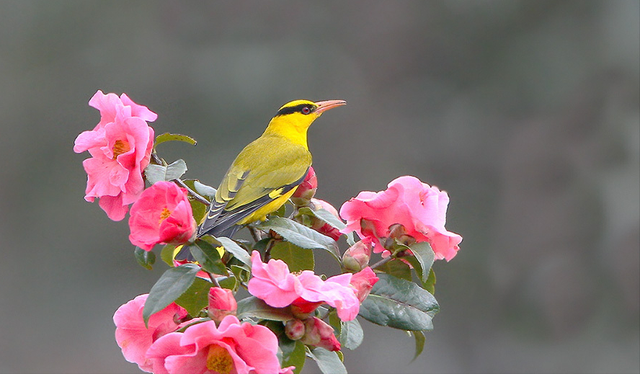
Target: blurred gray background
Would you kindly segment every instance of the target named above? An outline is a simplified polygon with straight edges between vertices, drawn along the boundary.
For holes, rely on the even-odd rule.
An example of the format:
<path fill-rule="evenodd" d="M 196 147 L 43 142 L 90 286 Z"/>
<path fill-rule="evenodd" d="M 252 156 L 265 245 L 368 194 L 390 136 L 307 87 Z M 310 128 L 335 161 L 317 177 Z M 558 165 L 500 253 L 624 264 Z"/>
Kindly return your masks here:
<path fill-rule="evenodd" d="M 100 114 L 86 104 L 96 90 L 126 94 L 159 114 L 155 133 L 176 132 L 195 136 L 199 145 L 165 144 L 158 150 L 168 161 L 183 157 L 190 168 L 187 176 L 215 186 L 238 151 L 259 134 L 279 106 L 292 99 L 346 99 L 349 105 L 330 112 L 312 126 L 309 140 L 320 185 L 318 196 L 338 206 L 362 190 L 382 190 L 396 176 L 411 174 L 450 193 L 447 228 L 465 237 L 458 256 L 449 263 L 437 262 L 437 295 L 441 308 L 423 354 L 412 363 L 414 342 L 401 332 L 364 323 L 366 341 L 358 350 L 345 352 L 350 373 L 639 373 L 639 174 L 640 167 L 639 66 L 639 1 L 424 1 L 220 2 L 175 0 L 151 2 L 46 1 L 0 1 L 0 237 L 0 373 L 136 373 L 138 367 L 125 361 L 115 342 L 112 315 L 117 307 L 150 288 L 165 268 L 146 271 L 134 262 L 126 221 L 112 223 L 98 207 L 83 200 L 86 177 L 80 162 L 89 155 L 72 153 L 75 136 L 96 126 Z M 319 371 L 309 360 L 304 373 Z"/>

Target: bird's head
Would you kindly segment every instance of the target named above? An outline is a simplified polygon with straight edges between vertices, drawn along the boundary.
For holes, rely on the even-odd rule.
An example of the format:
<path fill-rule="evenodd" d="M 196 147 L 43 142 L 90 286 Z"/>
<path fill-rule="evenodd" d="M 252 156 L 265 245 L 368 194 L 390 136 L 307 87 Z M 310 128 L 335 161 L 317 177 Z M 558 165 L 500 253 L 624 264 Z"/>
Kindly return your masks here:
<path fill-rule="evenodd" d="M 346 105 L 346 101 L 342 100 L 330 100 L 314 102 L 307 100 L 294 100 L 282 106 L 277 112 L 269 124 L 267 131 L 276 133 L 285 136 L 303 140 L 306 147 L 306 133 L 310 125 L 323 113 L 328 110 L 339 106 Z"/>

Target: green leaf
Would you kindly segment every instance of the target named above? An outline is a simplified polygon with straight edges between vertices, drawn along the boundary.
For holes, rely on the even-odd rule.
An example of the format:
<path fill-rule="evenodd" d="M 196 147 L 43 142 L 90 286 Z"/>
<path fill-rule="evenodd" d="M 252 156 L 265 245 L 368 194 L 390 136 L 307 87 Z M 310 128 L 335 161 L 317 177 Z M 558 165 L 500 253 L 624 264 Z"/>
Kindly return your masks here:
<path fill-rule="evenodd" d="M 422 287 L 433 295 L 435 294 L 436 275 L 433 269 L 434 268 L 431 268 L 427 279 L 425 283 L 424 281 Z"/>
<path fill-rule="evenodd" d="M 241 282 L 248 282 L 250 278 L 250 268 L 249 268 L 245 265 L 246 266 L 231 265 L 231 270 L 235 277 Z"/>
<path fill-rule="evenodd" d="M 150 162 L 144 171 L 144 175 L 151 185 L 161 181 L 165 181 L 166 171 L 167 167 L 163 165 L 151 164 Z"/>
<path fill-rule="evenodd" d="M 229 274 L 224 264 L 222 263 L 220 254 L 215 246 L 203 240 L 199 239 L 192 244 L 187 246 L 196 261 L 202 266 L 202 269 L 210 273 L 225 275 Z"/>
<path fill-rule="evenodd" d="M 147 251 L 139 247 L 135 247 L 134 251 L 134 255 L 139 265 L 149 270 L 152 270 L 153 265 L 155 262 L 156 258 L 155 254 L 151 251 Z"/>
<path fill-rule="evenodd" d="M 379 280 L 374 286 L 368 298 L 361 304 L 360 315 L 371 322 L 381 325 L 406 330 L 433 330 L 432 318 L 439 310 L 439 306 L 436 300 L 431 294 L 414 283 L 383 273 L 378 273 Z"/>
<path fill-rule="evenodd" d="M 287 204 L 284 204 L 281 206 L 275 211 L 269 214 L 272 215 L 278 216 L 280 217 L 284 217 L 286 213 L 286 208 Z"/>
<path fill-rule="evenodd" d="M 189 193 L 188 197 L 192 210 L 194 218 L 196 222 L 201 222 L 204 216 L 210 207 L 197 200 Z M 195 191 L 202 196 L 202 194 L 199 190 L 198 192 L 197 185 L 200 183 L 196 180 L 183 180 L 184 183 L 191 189 Z"/>
<path fill-rule="evenodd" d="M 226 237 L 222 237 L 218 238 L 214 238 L 221 243 L 225 250 L 232 254 L 235 257 L 250 268 L 251 266 L 251 261 L 250 256 L 245 249 L 244 249 L 231 239 Z"/>
<path fill-rule="evenodd" d="M 410 248 L 414 256 L 420 264 L 420 273 L 417 268 L 416 271 L 418 274 L 418 278 L 424 283 L 428 280 L 429 272 L 433 264 L 435 257 L 433 250 L 428 242 L 421 242 L 419 243 L 414 243 Z"/>
<path fill-rule="evenodd" d="M 334 334 L 338 337 L 340 336 L 342 327 L 342 322 L 338 316 L 337 315 L 337 311 L 334 309 L 328 313 L 328 322 L 330 326 L 334 329 Z M 319 307 L 316 311 L 316 315 L 322 315 L 325 313 L 320 309 L 325 307 Z"/>
<path fill-rule="evenodd" d="M 146 167 L 144 172 L 147 180 L 152 184 L 162 181 L 169 181 L 180 178 L 187 170 L 187 167 L 185 161 L 180 159 L 166 166 L 162 165 L 150 164 Z"/>
<path fill-rule="evenodd" d="M 362 328 L 360 324 L 357 319 L 354 319 L 350 321 L 342 321 L 341 323 L 340 342 L 343 347 L 353 350 L 360 346 L 363 341 L 364 337 L 364 333 Z"/>
<path fill-rule="evenodd" d="M 378 270 L 393 276 L 410 281 L 412 281 L 411 268 L 408 264 L 398 259 L 394 259 L 378 267 Z"/>
<path fill-rule="evenodd" d="M 284 333 L 279 336 L 279 346 L 281 349 L 283 354 L 282 356 L 281 367 L 286 368 L 284 367 L 295 366 L 294 373 L 299 374 L 304 366 L 306 359 L 306 353 L 305 345 L 299 341 L 294 341 L 289 339 Z"/>
<path fill-rule="evenodd" d="M 408 333 L 414 337 L 415 341 L 415 353 L 412 362 L 421 354 L 424 348 L 425 343 L 426 339 L 425 335 L 423 331 L 408 331 Z"/>
<path fill-rule="evenodd" d="M 290 219 L 275 216 L 256 226 L 261 230 L 267 231 L 272 230 L 282 236 L 285 240 L 303 248 L 312 249 L 323 249 L 329 252 L 340 262 L 340 257 L 336 243 L 333 239 Z"/>
<path fill-rule="evenodd" d="M 206 185 L 202 183 L 197 180 L 194 180 L 193 184 L 193 188 L 198 194 L 211 198 L 217 193 L 216 189 L 210 186 Z"/>
<path fill-rule="evenodd" d="M 337 353 L 319 347 L 309 351 L 309 356 L 316 362 L 322 373 L 327 374 L 347 374 L 346 368 Z"/>
<path fill-rule="evenodd" d="M 306 270 L 314 270 L 315 263 L 314 258 L 313 250 L 299 247 L 289 242 L 278 241 L 271 249 L 271 259 L 279 259 L 285 262 L 288 266 L 291 272 L 296 272 Z"/>
<path fill-rule="evenodd" d="M 293 318 L 292 314 L 289 307 L 283 308 L 275 308 L 268 305 L 262 300 L 252 296 L 251 296 L 237 302 L 237 317 L 240 319 L 244 319 L 252 317 L 261 319 L 285 322 Z"/>
<path fill-rule="evenodd" d="M 179 159 L 168 165 L 167 166 L 165 178 L 166 181 L 170 181 L 175 179 L 179 179 L 188 169 L 185 161 L 181 159 Z"/>
<path fill-rule="evenodd" d="M 188 143 L 195 146 L 197 143 L 195 139 L 189 136 L 185 135 L 177 134 L 164 133 L 159 135 L 158 135 L 155 140 L 154 151 L 157 146 L 157 145 L 170 141 L 179 141 Z"/>
<path fill-rule="evenodd" d="M 350 232 L 346 234 L 346 240 L 348 245 L 351 246 L 355 245 L 356 241 L 355 240 L 355 232 Z"/>
<path fill-rule="evenodd" d="M 340 230 L 342 230 L 346 228 L 346 224 L 338 218 L 328 211 L 324 209 L 319 209 L 311 212 L 318 218 L 331 225 L 331 226 Z"/>
<path fill-rule="evenodd" d="M 197 316 L 202 309 L 208 305 L 208 294 L 211 287 L 213 286 L 212 283 L 201 278 L 196 277 L 192 285 L 180 296 L 175 301 L 176 303 L 186 309 L 191 316 Z"/>
<path fill-rule="evenodd" d="M 219 284 L 221 288 L 223 288 L 231 290 L 235 292 L 238 290 L 240 284 L 238 280 L 239 279 L 234 276 L 230 276 L 226 277 L 221 277 L 217 279 Z"/>
<path fill-rule="evenodd" d="M 163 274 L 150 290 L 149 295 L 145 303 L 143 310 L 143 320 L 147 326 L 150 316 L 166 307 L 173 302 L 185 292 L 193 283 L 197 273 L 201 270 L 199 266 L 193 263 L 189 263 L 180 266 L 168 269 Z"/>
<path fill-rule="evenodd" d="M 173 258 L 174 260 L 174 255 L 176 251 L 176 245 L 166 244 L 161 251 L 161 252 L 160 256 L 163 262 L 167 263 L 169 266 L 174 267 Z M 179 247 L 182 248 L 182 246 Z"/>

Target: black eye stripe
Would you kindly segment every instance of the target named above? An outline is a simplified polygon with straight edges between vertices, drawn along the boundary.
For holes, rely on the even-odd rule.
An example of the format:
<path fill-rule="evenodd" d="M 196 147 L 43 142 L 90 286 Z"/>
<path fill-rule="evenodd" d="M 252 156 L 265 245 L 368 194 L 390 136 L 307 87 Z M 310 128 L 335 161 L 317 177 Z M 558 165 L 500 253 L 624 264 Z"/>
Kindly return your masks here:
<path fill-rule="evenodd" d="M 298 112 L 302 113 L 303 108 L 305 108 L 305 107 L 310 109 L 308 113 L 306 114 L 313 112 L 315 108 L 313 108 L 313 106 L 309 104 L 300 104 L 298 105 L 289 107 L 285 107 L 279 110 L 276 114 L 276 116 L 295 113 Z"/>

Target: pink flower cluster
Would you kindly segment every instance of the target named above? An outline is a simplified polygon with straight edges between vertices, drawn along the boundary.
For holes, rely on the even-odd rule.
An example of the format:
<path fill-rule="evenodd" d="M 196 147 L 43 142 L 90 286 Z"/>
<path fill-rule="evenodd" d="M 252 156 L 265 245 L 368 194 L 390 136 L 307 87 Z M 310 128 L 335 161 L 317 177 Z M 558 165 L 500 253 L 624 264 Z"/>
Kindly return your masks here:
<path fill-rule="evenodd" d="M 368 295 L 368 291 L 363 289 L 372 287 L 378 279 L 369 267 L 363 271 L 368 282 L 359 282 L 354 286 L 351 278 L 361 279 L 353 274 L 347 273 L 331 277 L 323 281 L 319 276 L 315 275 L 312 271 L 306 270 L 297 275 L 291 274 L 286 263 L 280 260 L 271 259 L 266 264 L 261 261 L 259 253 L 255 251 L 251 254 L 252 266 L 252 277 L 248 284 L 248 289 L 251 294 L 263 300 L 270 306 L 280 308 L 291 305 L 295 312 L 302 314 L 308 314 L 312 312 L 322 303 L 335 307 L 339 318 L 344 321 L 352 320 L 358 315 L 360 303 Z"/>
<path fill-rule="evenodd" d="M 417 242 L 429 242 L 437 259 L 451 260 L 456 255 L 463 237 L 444 228 L 449 200 L 447 193 L 409 176 L 400 177 L 389 183 L 387 190 L 378 192 L 364 191 L 343 204 L 339 212 L 330 204 L 315 197 L 318 182 L 314 169 L 310 168 L 305 179 L 292 196 L 292 201 L 300 214 L 296 216 L 309 227 L 337 241 L 341 235 L 356 232 L 361 239 L 345 252 L 342 259 L 343 269 L 349 272 L 323 279 L 310 270 L 292 274 L 284 261 L 271 259 L 265 264 L 256 250 L 251 253 L 251 277 L 247 284 L 248 292 L 274 308 L 290 308 L 291 314 L 284 327 L 285 336 L 307 345 L 338 351 L 341 347 L 331 326 L 313 314 L 322 303 L 335 308 L 338 317 L 344 322 L 355 319 L 378 278 L 369 265 L 371 251 L 389 256 L 390 250 L 405 251 L 407 245 Z M 101 119 L 93 130 L 81 133 L 75 140 L 74 150 L 77 154 L 88 150 L 91 156 L 82 163 L 88 177 L 84 200 L 92 202 L 99 198 L 99 205 L 113 221 L 121 221 L 129 211 L 130 242 L 148 252 L 157 244 L 183 244 L 194 240 L 197 228 L 187 190 L 172 182 L 160 181 L 145 189 L 145 170 L 151 161 L 154 141 L 154 129 L 147 124 L 156 120 L 157 115 L 144 106 L 136 104 L 127 95 L 105 94 L 98 90 L 88 104 L 100 111 Z M 294 367 L 282 368 L 278 356 L 278 337 L 267 327 L 240 321 L 236 316 L 237 303 L 233 291 L 213 286 L 208 293 L 207 317 L 192 318 L 184 308 L 175 303 L 152 315 L 145 326 L 142 314 L 148 295 L 141 295 L 121 306 L 114 315 L 116 340 L 126 360 L 137 364 L 141 370 L 158 374 L 251 373 L 293 373 Z M 342 231 L 315 215 L 302 211 L 303 206 L 317 212 L 322 208 L 340 220 L 345 219 L 348 225 Z"/>
<path fill-rule="evenodd" d="M 92 157 L 83 161 L 83 165 L 88 177 L 84 200 L 93 202 L 95 198 L 100 198 L 99 205 L 112 220 L 118 221 L 124 218 L 130 204 L 136 201 L 144 188 L 143 171 L 149 163 L 154 139 L 154 130 L 146 124 L 155 120 L 157 115 L 144 106 L 136 104 L 124 93 L 119 97 L 112 93 L 105 95 L 100 90 L 89 100 L 89 105 L 99 110 L 101 115 L 101 120 L 93 130 L 81 133 L 75 140 L 74 150 L 77 154 L 88 150 Z"/>
<path fill-rule="evenodd" d="M 144 106 L 136 104 L 125 93 L 119 97 L 114 93 L 105 94 L 101 91 L 97 91 L 88 104 L 99 110 L 101 115 L 100 123 L 92 130 L 83 132 L 76 138 L 74 150 L 77 154 L 88 150 L 92 157 L 83 161 L 83 165 L 88 177 L 85 200 L 92 202 L 98 197 L 100 207 L 105 211 L 110 219 L 118 221 L 124 218 L 132 203 L 129 224 L 131 232 L 130 239 L 131 243 L 148 251 L 156 244 L 163 243 L 179 244 L 188 241 L 195 233 L 196 225 L 186 191 L 169 182 L 158 182 L 145 191 L 144 171 L 150 162 L 154 139 L 154 130 L 147 123 L 155 120 L 157 115 Z"/>
<path fill-rule="evenodd" d="M 178 322 L 188 314 L 183 308 L 173 303 L 151 317 L 146 328 L 142 318 L 143 305 L 148 295 L 141 295 L 120 307 L 113 316 L 116 327 L 116 340 L 128 362 L 137 363 L 141 370 L 158 374 L 234 373 L 243 374 L 253 373 L 262 374 L 292 373 L 293 367 L 281 368 L 277 355 L 278 341 L 274 333 L 265 326 L 242 323 L 233 315 L 226 315 L 218 325 L 212 320 Z"/>
<path fill-rule="evenodd" d="M 403 225 L 407 235 L 412 237 L 418 242 L 429 242 L 437 259 L 451 260 L 457 253 L 462 237 L 445 229 L 446 213 L 449 200 L 447 193 L 429 185 L 412 176 L 402 176 L 389 183 L 387 190 L 379 192 L 364 191 L 343 204 L 340 210 L 340 214 L 347 222 L 347 228 L 342 232 L 346 233 L 354 231 L 362 238 L 371 238 L 374 244 L 374 252 L 378 253 L 386 251 L 381 241 L 390 235 L 390 227 L 396 224 Z"/>

